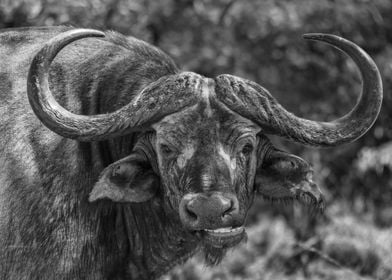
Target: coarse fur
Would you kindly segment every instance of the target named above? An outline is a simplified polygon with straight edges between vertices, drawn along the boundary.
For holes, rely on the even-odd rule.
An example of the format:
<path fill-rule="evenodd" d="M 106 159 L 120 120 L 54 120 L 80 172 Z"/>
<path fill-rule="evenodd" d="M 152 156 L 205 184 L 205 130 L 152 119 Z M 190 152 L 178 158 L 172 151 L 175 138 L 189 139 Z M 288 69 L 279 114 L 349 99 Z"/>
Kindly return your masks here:
<path fill-rule="evenodd" d="M 377 68 L 356 46 L 327 35 L 319 40 L 330 41 L 352 53 L 365 75 L 364 96 L 353 111 L 335 123 L 321 123 L 300 119 L 285 111 L 269 93 L 255 83 L 229 75 L 222 75 L 212 79 L 190 72 L 180 72 L 171 59 L 160 50 L 142 41 L 108 31 L 103 38 L 88 38 L 88 33 L 67 32 L 71 27 L 4 30 L 0 32 L 0 117 L 0 171 L 0 279 L 156 279 L 173 266 L 183 262 L 199 250 L 203 250 L 207 264 L 218 264 L 227 250 L 247 238 L 243 224 L 256 192 L 273 200 L 297 199 L 318 209 L 323 209 L 323 199 L 320 191 L 312 180 L 312 170 L 309 164 L 300 158 L 274 148 L 264 133 L 277 129 L 276 133 L 309 145 L 335 145 L 354 140 L 365 132 L 377 116 L 382 96 Z M 83 38 L 66 46 L 50 65 L 48 91 L 39 85 L 45 82 L 45 55 L 40 56 L 42 45 L 46 55 L 52 51 L 47 41 L 65 40 L 68 35 Z M 55 103 L 40 106 L 51 98 L 52 93 L 59 104 L 74 114 L 86 116 L 100 114 L 107 131 L 95 140 L 91 135 L 100 131 L 99 123 L 87 122 L 88 117 L 64 118 Z M 148 123 L 150 128 L 131 133 L 132 127 Z M 120 112 L 120 123 L 113 123 L 114 112 Z M 105 138 L 117 126 L 117 132 L 110 138 Z M 369 100 L 375 105 L 369 109 L 364 104 Z M 131 110 L 116 111 L 125 107 Z M 80 134 L 79 125 L 85 135 Z"/>
<path fill-rule="evenodd" d="M 0 168 L 2 173 L 0 180 L 0 279 L 112 279 L 121 278 L 141 279 L 157 276 L 194 250 L 195 246 L 189 238 L 186 246 L 178 246 L 186 239 L 180 234 L 171 234 L 170 218 L 156 216 L 163 211 L 154 211 L 155 203 L 147 202 L 142 205 L 108 205 L 103 212 L 95 205 L 88 202 L 88 195 L 102 170 L 109 164 L 129 154 L 137 135 L 124 136 L 110 141 L 83 143 L 64 138 L 50 131 L 34 116 L 26 97 L 26 80 L 28 68 L 34 55 L 45 41 L 70 28 L 52 28 L 4 30 L 0 34 L 1 47 L 0 52 L 1 69 L 0 78 L 1 106 Z M 61 52 L 52 65 L 50 84 L 57 100 L 64 107 L 76 113 L 87 115 L 112 111 L 129 102 L 142 88 L 164 75 L 173 74 L 178 71 L 173 61 L 162 52 L 144 42 L 109 31 L 104 39 L 88 39 L 74 43 Z M 131 242 L 126 235 L 131 232 L 134 236 L 135 257 L 129 256 L 127 250 Z M 123 224 L 117 229 L 125 215 L 128 231 Z M 122 251 L 115 246 L 118 242 L 123 242 Z M 152 242 L 152 240 L 167 240 L 172 242 Z M 139 217 L 151 217 L 147 221 Z M 129 258 L 137 261 L 128 263 Z"/>

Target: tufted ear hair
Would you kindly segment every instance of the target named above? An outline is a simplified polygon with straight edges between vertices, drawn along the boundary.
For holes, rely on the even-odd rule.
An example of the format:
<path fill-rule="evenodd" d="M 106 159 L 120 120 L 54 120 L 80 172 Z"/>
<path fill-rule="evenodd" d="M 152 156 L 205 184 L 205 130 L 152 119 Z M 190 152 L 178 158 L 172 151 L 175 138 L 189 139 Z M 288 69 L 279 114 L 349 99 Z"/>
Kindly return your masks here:
<path fill-rule="evenodd" d="M 102 199 L 109 199 L 115 202 L 143 202 L 149 200 L 156 194 L 159 184 L 159 178 L 153 171 L 149 161 L 143 153 L 133 152 L 131 155 L 113 163 L 103 170 L 98 181 L 94 186 L 89 196 L 89 201 L 92 202 Z"/>
<path fill-rule="evenodd" d="M 273 200 L 279 200 L 296 199 L 303 203 L 313 206 L 319 210 L 324 210 L 324 201 L 323 196 L 319 188 L 313 181 L 313 171 L 311 167 L 306 161 L 301 158 L 276 149 L 272 146 L 270 150 L 266 155 L 262 163 L 256 170 L 255 185 L 256 191 L 266 198 Z"/>

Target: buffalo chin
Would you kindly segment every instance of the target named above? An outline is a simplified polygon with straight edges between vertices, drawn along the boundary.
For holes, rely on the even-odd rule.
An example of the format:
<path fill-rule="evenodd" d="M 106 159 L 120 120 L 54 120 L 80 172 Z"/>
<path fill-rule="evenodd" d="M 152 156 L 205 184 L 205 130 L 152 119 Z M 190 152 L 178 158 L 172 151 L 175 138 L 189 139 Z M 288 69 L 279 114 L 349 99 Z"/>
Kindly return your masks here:
<path fill-rule="evenodd" d="M 243 226 L 235 228 L 224 228 L 212 230 L 205 229 L 207 230 L 198 231 L 198 235 L 202 238 L 202 248 L 206 264 L 211 266 L 219 264 L 225 255 L 229 248 L 233 248 L 239 244 L 247 239 L 247 235 L 244 227 Z"/>

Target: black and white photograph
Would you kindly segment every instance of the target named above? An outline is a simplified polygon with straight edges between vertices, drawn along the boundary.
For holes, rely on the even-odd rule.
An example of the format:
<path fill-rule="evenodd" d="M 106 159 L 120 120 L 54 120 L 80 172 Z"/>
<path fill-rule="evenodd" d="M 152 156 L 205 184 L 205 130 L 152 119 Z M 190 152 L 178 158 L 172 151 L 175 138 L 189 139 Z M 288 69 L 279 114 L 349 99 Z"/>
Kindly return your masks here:
<path fill-rule="evenodd" d="M 63 0 L 0 0 L 0 280 L 332 280 L 392 280 L 392 0 Z"/>

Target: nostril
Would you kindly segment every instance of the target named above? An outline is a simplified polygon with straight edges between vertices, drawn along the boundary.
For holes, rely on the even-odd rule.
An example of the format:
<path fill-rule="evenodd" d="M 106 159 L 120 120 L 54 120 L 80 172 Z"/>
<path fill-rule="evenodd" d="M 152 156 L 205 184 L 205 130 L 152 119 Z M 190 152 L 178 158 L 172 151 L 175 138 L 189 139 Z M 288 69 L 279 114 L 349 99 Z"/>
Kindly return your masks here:
<path fill-rule="evenodd" d="M 232 200 L 228 198 L 221 196 L 217 196 L 218 201 L 221 206 L 221 208 L 225 211 L 226 211 L 232 207 Z"/>
<path fill-rule="evenodd" d="M 234 204 L 231 200 L 230 203 L 226 208 L 228 209 L 224 210 L 224 211 L 221 216 L 223 217 L 221 218 L 223 218 L 228 215 L 229 215 L 233 212 Z"/>
<path fill-rule="evenodd" d="M 181 221 L 186 228 L 193 230 L 198 230 L 208 228 L 230 227 L 235 219 L 237 219 L 239 215 L 239 203 L 237 198 L 234 194 L 217 192 L 210 194 L 187 194 L 182 199 L 179 206 L 179 212 Z"/>
<path fill-rule="evenodd" d="M 192 220 L 197 220 L 198 216 L 192 211 L 190 209 L 186 208 L 186 212 L 189 219 L 190 218 Z"/>

